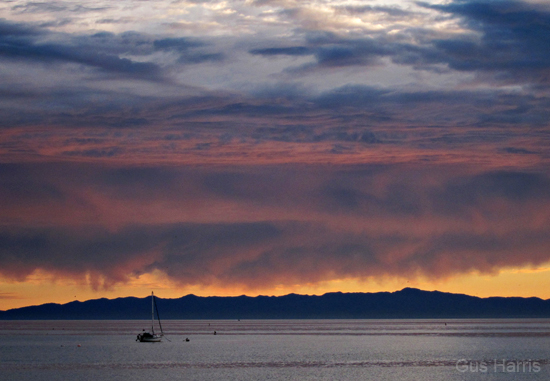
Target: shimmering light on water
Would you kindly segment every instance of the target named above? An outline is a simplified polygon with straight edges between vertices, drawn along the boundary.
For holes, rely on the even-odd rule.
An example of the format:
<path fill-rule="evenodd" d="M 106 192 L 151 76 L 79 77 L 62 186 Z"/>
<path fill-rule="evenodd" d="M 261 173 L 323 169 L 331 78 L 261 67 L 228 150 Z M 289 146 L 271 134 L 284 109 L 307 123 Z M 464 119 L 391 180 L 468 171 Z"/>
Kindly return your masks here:
<path fill-rule="evenodd" d="M 201 321 L 168 320 L 163 323 L 167 339 L 161 343 L 139 343 L 135 341 L 136 334 L 151 323 L 145 321 L 0 321 L 0 373 L 7 380 L 172 380 L 176 379 L 195 380 L 416 380 L 545 380 L 550 379 L 550 320 L 311 320 Z"/>

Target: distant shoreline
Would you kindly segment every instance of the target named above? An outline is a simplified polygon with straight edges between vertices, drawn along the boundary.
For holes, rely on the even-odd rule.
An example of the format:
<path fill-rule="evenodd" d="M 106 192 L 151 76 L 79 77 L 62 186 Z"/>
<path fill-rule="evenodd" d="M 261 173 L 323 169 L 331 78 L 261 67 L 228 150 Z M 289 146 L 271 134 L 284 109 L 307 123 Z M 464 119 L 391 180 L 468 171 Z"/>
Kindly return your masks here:
<path fill-rule="evenodd" d="M 328 293 L 320 296 L 291 294 L 282 296 L 199 297 L 191 294 L 177 299 L 157 299 L 160 315 L 163 320 L 180 320 L 295 319 L 523 319 L 550 318 L 550 301 L 537 298 L 503 297 L 482 298 L 460 294 L 445 293 L 437 291 L 425 291 L 412 288 L 406 288 L 397 292 L 359 293 Z M 150 319 L 150 298 L 126 298 L 89 300 L 84 302 L 76 301 L 61 305 L 53 303 L 0 311 L 0 320 L 135 320 Z"/>

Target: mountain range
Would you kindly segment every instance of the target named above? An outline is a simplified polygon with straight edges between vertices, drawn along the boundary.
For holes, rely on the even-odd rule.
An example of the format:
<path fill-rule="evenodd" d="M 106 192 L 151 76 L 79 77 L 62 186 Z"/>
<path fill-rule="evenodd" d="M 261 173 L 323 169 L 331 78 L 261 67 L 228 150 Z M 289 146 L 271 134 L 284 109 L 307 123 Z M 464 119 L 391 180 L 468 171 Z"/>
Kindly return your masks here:
<path fill-rule="evenodd" d="M 347 319 L 451 318 L 550 318 L 550 299 L 511 297 L 493 297 L 485 298 L 435 291 L 427 291 L 411 288 L 393 292 L 363 293 L 329 293 L 319 296 L 290 294 L 282 296 L 274 296 L 202 297 L 190 295 L 175 299 L 155 298 L 162 319 Z M 114 299 L 98 299 L 81 302 L 75 301 L 65 304 L 56 304 L 52 303 L 0 311 L 0 320 L 41 320 L 80 319 L 84 320 L 105 319 L 151 319 L 151 298 L 126 297 Z"/>

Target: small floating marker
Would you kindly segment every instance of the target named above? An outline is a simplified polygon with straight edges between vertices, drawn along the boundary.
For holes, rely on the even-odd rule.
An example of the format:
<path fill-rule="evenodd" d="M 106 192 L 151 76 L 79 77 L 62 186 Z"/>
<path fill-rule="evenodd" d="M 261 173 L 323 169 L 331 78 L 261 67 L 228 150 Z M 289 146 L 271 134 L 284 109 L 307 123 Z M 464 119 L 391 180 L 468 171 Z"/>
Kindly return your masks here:
<path fill-rule="evenodd" d="M 77 347 L 81 347 L 81 344 L 78 344 Z"/>

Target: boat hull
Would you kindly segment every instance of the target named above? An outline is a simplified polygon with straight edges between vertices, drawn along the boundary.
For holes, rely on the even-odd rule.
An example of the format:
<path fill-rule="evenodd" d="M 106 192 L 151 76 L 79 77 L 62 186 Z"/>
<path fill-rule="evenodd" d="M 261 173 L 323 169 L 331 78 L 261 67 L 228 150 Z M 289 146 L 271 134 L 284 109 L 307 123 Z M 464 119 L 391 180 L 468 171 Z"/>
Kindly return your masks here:
<path fill-rule="evenodd" d="M 162 338 L 162 336 L 157 335 L 143 334 L 139 334 L 136 341 L 143 342 L 161 342 Z"/>

